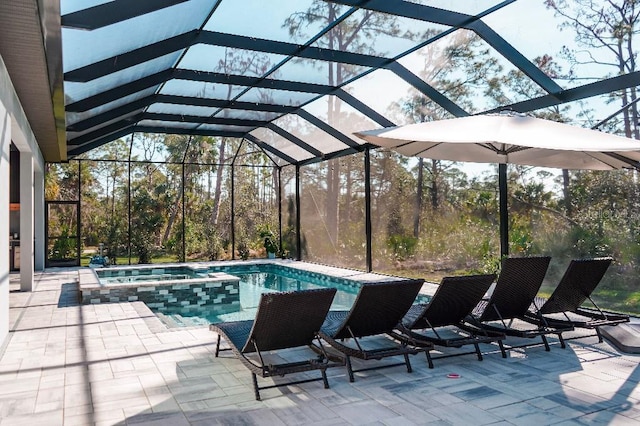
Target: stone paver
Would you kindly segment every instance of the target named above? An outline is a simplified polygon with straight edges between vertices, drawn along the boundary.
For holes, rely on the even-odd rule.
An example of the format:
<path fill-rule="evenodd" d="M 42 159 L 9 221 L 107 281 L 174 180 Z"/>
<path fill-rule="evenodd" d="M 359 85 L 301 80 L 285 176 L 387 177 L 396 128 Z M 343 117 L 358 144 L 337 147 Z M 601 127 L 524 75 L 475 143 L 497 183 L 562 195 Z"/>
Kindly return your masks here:
<path fill-rule="evenodd" d="M 357 373 L 355 383 L 349 383 L 343 369 L 329 370 L 330 389 L 325 389 L 317 382 L 262 391 L 263 401 L 255 401 L 249 371 L 227 351 L 219 358 L 214 357 L 215 334 L 204 327 L 169 329 L 141 302 L 80 306 L 77 301 L 76 270 L 54 269 L 37 274 L 37 285 L 32 293 L 19 293 L 18 275 L 11 275 L 10 336 L 0 355 L 0 425 L 208 425 L 212 424 L 275 425 L 423 425 L 523 425 L 640 424 L 640 356 L 624 355 L 606 343 L 599 344 L 594 337 L 571 341 L 564 351 L 554 341 L 550 353 L 539 347 L 510 350 L 508 359 L 502 359 L 494 347 L 484 346 L 485 358 L 481 363 L 472 355 L 437 360 L 434 369 L 428 369 L 423 355 L 412 358 L 414 372 L 410 374 L 400 367 Z M 450 372 L 460 373 L 460 379 L 447 378 Z"/>

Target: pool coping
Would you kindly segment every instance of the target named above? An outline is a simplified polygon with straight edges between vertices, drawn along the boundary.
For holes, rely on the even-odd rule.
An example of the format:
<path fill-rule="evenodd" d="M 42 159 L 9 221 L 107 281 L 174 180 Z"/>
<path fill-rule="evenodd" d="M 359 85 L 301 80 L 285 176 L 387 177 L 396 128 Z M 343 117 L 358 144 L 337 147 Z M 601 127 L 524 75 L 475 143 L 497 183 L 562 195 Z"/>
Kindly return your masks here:
<path fill-rule="evenodd" d="M 232 275 L 224 272 L 207 272 L 207 276 L 176 280 L 152 280 L 136 282 L 112 282 L 106 285 L 100 281 L 94 268 L 89 268 L 89 270 L 84 269 L 78 270 L 79 287 L 80 291 L 85 290 L 91 290 L 108 288 L 137 287 L 144 287 L 168 285 L 168 284 L 178 282 L 186 284 L 192 284 L 212 282 L 239 281 L 238 277 Z M 143 269 L 148 269 L 149 266 L 140 265 L 116 267 L 118 269 L 130 270 Z M 200 268 L 191 268 L 182 264 L 162 264 L 162 268 L 179 267 L 191 269 L 195 270 Z M 107 278 L 116 278 L 116 276 Z M 109 269 L 116 269 L 115 267 Z"/>

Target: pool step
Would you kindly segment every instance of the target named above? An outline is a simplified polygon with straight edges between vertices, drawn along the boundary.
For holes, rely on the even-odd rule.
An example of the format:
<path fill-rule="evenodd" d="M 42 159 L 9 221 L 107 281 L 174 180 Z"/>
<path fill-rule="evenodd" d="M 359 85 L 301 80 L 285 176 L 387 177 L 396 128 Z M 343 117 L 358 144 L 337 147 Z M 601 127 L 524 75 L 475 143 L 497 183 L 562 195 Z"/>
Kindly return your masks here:
<path fill-rule="evenodd" d="M 166 315 L 162 313 L 158 312 L 154 313 L 162 322 L 164 324 L 169 328 L 175 328 L 183 326 L 181 325 L 174 320 L 171 315 Z"/>
<path fill-rule="evenodd" d="M 156 312 L 155 315 L 169 328 L 186 327 L 207 325 L 210 323 L 205 320 L 201 318 L 197 317 L 184 317 L 178 314 L 165 314 L 160 312 Z"/>
<path fill-rule="evenodd" d="M 210 323 L 202 318 L 196 316 L 190 317 L 184 317 L 178 314 L 174 314 L 176 315 L 173 315 L 174 321 L 175 321 L 183 326 L 198 326 L 207 325 Z"/>

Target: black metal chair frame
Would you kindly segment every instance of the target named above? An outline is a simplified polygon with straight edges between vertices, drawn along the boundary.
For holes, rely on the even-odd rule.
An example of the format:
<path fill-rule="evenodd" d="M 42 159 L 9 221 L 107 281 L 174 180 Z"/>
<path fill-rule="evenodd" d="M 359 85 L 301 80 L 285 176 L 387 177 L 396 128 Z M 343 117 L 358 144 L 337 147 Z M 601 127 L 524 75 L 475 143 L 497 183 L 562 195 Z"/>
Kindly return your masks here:
<path fill-rule="evenodd" d="M 215 355 L 217 358 L 221 351 L 231 350 L 235 355 L 251 372 L 256 400 L 260 400 L 260 390 L 305 383 L 322 380 L 325 388 L 330 388 L 325 370 L 331 367 L 344 365 L 344 361 L 339 358 L 331 357 L 325 349 L 319 337 L 318 331 L 326 316 L 336 291 L 334 288 L 262 294 L 255 320 L 227 322 L 210 325 L 210 330 L 218 333 Z M 317 357 L 305 360 L 275 364 L 264 362 L 263 353 L 296 347 L 309 346 L 317 353 Z M 322 377 L 292 381 L 259 387 L 257 377 L 258 375 L 264 378 L 282 376 L 293 373 L 306 372 L 319 369 Z M 220 348 L 222 337 L 228 342 L 229 348 Z"/>
<path fill-rule="evenodd" d="M 464 328 L 472 332 L 481 329 L 491 332 L 503 333 L 509 336 L 524 338 L 541 338 L 546 351 L 551 350 L 546 336 L 550 334 L 557 334 L 562 348 L 567 347 L 561 333 L 574 330 L 572 326 L 549 322 L 538 312 L 530 312 L 529 309 L 541 285 L 549 265 L 550 257 L 537 257 L 505 258 L 502 262 L 502 268 L 493 292 L 488 301 L 481 301 L 474 311 L 466 318 Z M 520 321 L 536 328 L 516 328 L 516 321 Z M 530 346 L 530 344 L 515 346 L 510 348 Z"/>
<path fill-rule="evenodd" d="M 449 277 L 444 277 L 430 302 L 426 304 L 414 305 L 391 335 L 395 338 L 409 345 L 421 347 L 434 345 L 457 348 L 467 345 L 474 345 L 474 352 L 459 353 L 434 357 L 427 349 L 426 353 L 429 368 L 433 368 L 433 359 L 439 359 L 475 353 L 478 359 L 483 361 L 483 355 L 478 344 L 484 343 L 489 344 L 497 342 L 503 357 L 507 357 L 502 342 L 506 337 L 504 333 L 488 331 L 483 329 L 471 330 L 464 327 L 464 320 L 485 294 L 496 277 L 495 274 Z M 455 330 L 456 337 L 444 337 L 439 333 L 443 328 Z M 425 330 L 430 330 L 434 336 L 425 334 Z M 424 330 L 421 334 L 413 330 Z"/>
<path fill-rule="evenodd" d="M 429 347 L 415 347 L 389 339 L 390 346 L 372 349 L 365 349 L 362 345 L 362 339 L 369 336 L 387 335 L 391 333 L 411 306 L 423 284 L 423 280 L 401 280 L 387 282 L 363 283 L 350 311 L 330 311 L 327 316 L 327 320 L 320 331 L 321 338 L 330 344 L 334 349 L 338 350 L 346 363 L 350 382 L 355 380 L 354 373 L 401 365 L 406 365 L 407 372 L 411 373 L 412 369 L 409 356 L 432 349 L 433 345 Z M 351 361 L 352 357 L 364 360 L 381 360 L 385 357 L 401 355 L 405 358 L 403 363 L 388 364 L 354 370 Z M 346 341 L 352 341 L 353 345 L 347 344 Z"/>
<path fill-rule="evenodd" d="M 569 325 L 575 328 L 595 329 L 599 342 L 603 342 L 603 337 L 600 330 L 600 326 L 613 326 L 630 321 L 630 316 L 623 314 L 610 312 L 602 310 L 592 298 L 591 295 L 604 276 L 613 259 L 606 256 L 606 258 L 575 259 L 571 261 L 556 288 L 548 299 L 536 297 L 530 309 L 531 319 L 535 321 L 541 316 L 549 323 L 560 326 Z M 588 299 L 594 308 L 588 308 L 580 306 Z M 570 340 L 589 336 L 577 336 L 564 340 Z"/>

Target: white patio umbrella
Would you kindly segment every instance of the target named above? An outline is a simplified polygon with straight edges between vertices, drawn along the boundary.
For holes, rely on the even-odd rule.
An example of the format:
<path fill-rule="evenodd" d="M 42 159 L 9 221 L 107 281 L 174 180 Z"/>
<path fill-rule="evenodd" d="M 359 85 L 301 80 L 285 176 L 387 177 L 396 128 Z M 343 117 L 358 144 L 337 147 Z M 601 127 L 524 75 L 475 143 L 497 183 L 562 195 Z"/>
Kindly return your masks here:
<path fill-rule="evenodd" d="M 508 255 L 508 240 L 506 186 L 506 163 L 566 169 L 605 170 L 625 168 L 640 168 L 640 141 L 570 125 L 523 115 L 502 113 L 472 116 L 358 132 L 355 135 L 373 144 L 391 149 L 405 155 L 444 160 L 499 164 L 501 255 Z"/>

